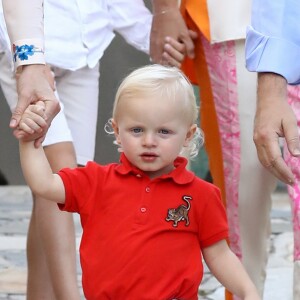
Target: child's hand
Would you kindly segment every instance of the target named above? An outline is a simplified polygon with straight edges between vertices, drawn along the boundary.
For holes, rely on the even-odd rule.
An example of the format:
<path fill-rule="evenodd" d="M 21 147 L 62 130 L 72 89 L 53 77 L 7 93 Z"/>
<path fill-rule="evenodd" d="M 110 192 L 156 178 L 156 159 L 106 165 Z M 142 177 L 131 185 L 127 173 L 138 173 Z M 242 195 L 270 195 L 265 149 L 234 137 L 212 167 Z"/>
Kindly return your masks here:
<path fill-rule="evenodd" d="M 171 37 L 167 36 L 165 39 L 164 51 L 162 55 L 163 59 L 163 64 L 165 64 L 179 68 L 181 67 L 181 64 L 187 54 L 185 44 L 180 42 L 176 40 Z M 193 31 L 189 30 L 189 34 L 192 39 L 196 39 L 197 37 L 197 33 Z"/>
<path fill-rule="evenodd" d="M 37 103 L 37 101 L 42 100 L 45 104 L 45 112 L 47 124 L 42 132 L 30 136 L 31 139 L 35 138 L 35 146 L 39 147 L 45 138 L 48 129 L 54 116 L 60 111 L 60 106 L 56 95 L 55 94 L 55 79 L 50 67 L 46 65 L 28 65 L 21 69 L 19 68 L 16 73 L 17 85 L 19 100 L 11 118 L 10 126 L 13 130 L 13 134 L 18 140 L 20 137 L 19 123 L 28 105 Z"/>
<path fill-rule="evenodd" d="M 25 141 L 33 140 L 36 135 L 41 133 L 47 125 L 45 118 L 45 103 L 42 101 L 38 101 L 37 103 L 29 105 L 23 114 L 20 121 L 19 126 L 15 134 L 16 137 Z"/>

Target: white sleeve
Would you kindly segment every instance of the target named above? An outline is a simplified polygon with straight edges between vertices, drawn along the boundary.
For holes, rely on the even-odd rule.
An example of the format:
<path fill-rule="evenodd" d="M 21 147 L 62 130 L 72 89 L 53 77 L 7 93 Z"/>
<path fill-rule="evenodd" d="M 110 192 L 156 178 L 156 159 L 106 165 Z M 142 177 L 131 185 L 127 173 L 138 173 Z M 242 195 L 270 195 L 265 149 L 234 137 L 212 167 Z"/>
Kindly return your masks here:
<path fill-rule="evenodd" d="M 142 0 L 110 0 L 108 6 L 112 24 L 115 31 L 121 34 L 128 44 L 132 45 L 137 49 L 149 54 L 150 40 L 150 35 L 152 20 L 152 15 Z"/>
<path fill-rule="evenodd" d="M 11 44 L 15 68 L 21 65 L 36 64 L 45 64 L 44 53 L 44 31 L 43 8 L 43 0 L 2 0 L 4 16 Z"/>

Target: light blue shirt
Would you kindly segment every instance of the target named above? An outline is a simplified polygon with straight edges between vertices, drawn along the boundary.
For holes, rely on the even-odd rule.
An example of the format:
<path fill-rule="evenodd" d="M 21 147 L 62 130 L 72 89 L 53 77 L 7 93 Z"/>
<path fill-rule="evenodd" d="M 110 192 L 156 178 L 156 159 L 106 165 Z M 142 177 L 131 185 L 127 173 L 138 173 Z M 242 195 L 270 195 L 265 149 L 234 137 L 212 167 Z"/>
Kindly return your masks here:
<path fill-rule="evenodd" d="M 271 72 L 279 74 L 286 78 L 289 84 L 300 84 L 300 0 L 253 0 L 252 7 L 252 15 L 251 26 L 247 27 L 246 48 L 246 66 L 249 71 L 262 72 Z"/>

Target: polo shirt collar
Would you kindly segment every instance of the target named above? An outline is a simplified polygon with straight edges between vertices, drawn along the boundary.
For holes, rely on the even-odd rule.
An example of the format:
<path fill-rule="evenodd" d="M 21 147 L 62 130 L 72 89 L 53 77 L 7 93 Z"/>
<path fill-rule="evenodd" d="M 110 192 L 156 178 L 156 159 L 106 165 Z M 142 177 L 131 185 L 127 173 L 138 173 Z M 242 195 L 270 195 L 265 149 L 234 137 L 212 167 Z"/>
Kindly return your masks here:
<path fill-rule="evenodd" d="M 177 157 L 174 162 L 175 169 L 171 172 L 168 174 L 163 175 L 157 178 L 164 179 L 171 178 L 175 182 L 178 184 L 185 184 L 189 183 L 193 180 L 195 176 L 194 173 L 191 172 L 187 170 L 186 171 L 187 159 L 183 157 Z M 121 152 L 120 160 L 120 164 L 116 166 L 116 171 L 120 174 L 125 175 L 131 173 L 135 175 L 139 174 L 143 176 L 147 176 L 145 173 L 136 167 L 132 165 L 123 152 L 122 154 Z"/>

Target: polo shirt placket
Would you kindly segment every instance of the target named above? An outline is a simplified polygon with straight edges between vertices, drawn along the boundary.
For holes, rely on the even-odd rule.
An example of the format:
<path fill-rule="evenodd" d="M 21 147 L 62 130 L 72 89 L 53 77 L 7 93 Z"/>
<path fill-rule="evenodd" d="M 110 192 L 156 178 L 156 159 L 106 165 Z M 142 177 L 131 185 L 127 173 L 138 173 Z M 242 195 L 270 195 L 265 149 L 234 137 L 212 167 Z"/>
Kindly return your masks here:
<path fill-rule="evenodd" d="M 141 225 L 146 224 L 148 219 L 151 212 L 151 203 L 153 183 L 146 177 L 142 175 L 138 174 L 137 177 L 140 180 L 144 182 L 141 186 L 142 191 L 141 194 L 141 198 L 140 203 L 138 203 L 137 215 L 136 216 L 135 223 Z"/>

